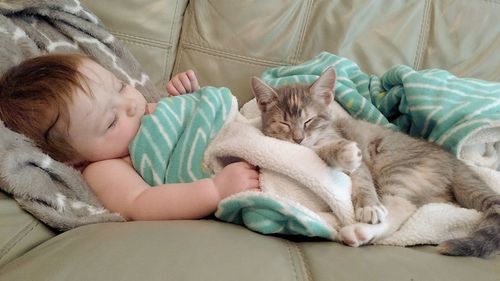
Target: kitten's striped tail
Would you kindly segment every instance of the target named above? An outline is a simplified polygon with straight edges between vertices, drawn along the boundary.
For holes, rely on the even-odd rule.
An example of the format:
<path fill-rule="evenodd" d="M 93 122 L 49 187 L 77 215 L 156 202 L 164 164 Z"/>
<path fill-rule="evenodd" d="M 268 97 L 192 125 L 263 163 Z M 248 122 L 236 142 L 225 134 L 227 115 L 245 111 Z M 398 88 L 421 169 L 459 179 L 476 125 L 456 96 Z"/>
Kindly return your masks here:
<path fill-rule="evenodd" d="M 473 172 L 464 165 L 464 167 L 460 167 L 455 175 L 453 186 L 453 192 L 458 202 L 463 206 L 469 208 L 473 208 L 484 213 L 483 217 L 476 229 L 469 237 L 449 240 L 444 242 L 439 245 L 439 250 L 441 254 L 456 256 L 468 256 L 487 257 L 500 252 L 500 195 L 491 189 Z"/>

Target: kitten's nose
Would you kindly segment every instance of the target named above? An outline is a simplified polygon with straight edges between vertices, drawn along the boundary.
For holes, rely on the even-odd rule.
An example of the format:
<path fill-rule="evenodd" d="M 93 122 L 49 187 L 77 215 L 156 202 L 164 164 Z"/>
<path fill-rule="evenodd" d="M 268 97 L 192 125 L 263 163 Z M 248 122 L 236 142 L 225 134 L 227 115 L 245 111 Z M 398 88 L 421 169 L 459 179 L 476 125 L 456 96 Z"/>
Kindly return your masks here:
<path fill-rule="evenodd" d="M 302 136 L 295 136 L 293 137 L 294 143 L 295 141 L 298 145 L 299 144 L 303 141 L 304 137 Z"/>

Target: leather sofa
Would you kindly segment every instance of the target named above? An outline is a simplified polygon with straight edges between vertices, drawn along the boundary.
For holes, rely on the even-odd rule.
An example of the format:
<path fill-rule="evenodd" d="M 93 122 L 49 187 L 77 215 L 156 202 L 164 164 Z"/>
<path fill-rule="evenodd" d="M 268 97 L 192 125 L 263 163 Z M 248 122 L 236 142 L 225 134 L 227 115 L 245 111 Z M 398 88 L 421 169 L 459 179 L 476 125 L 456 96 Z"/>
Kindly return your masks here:
<path fill-rule="evenodd" d="M 83 0 L 82 4 L 94 12 L 111 32 L 128 46 L 158 87 L 163 88 L 172 74 L 188 69 L 194 69 L 202 85 L 228 86 L 242 104 L 252 98 L 248 78 L 259 74 L 268 67 L 295 64 L 308 60 L 321 51 L 328 51 L 355 60 L 364 71 L 379 75 L 394 64 L 405 64 L 417 69 L 436 67 L 446 69 L 458 75 L 500 82 L 500 2 L 492 0 L 361 1 L 339 0 L 324 1 L 302 0 L 237 1 L 221 0 L 203 1 L 171 0 Z M 500 256 L 487 259 L 441 256 L 434 246 L 397 247 L 383 246 L 348 247 L 338 243 L 292 237 L 281 237 L 261 235 L 239 226 L 220 222 L 210 218 L 196 221 L 173 221 L 110 223 L 87 225 L 62 233 L 55 232 L 24 211 L 7 195 L 0 193 L 0 280 L 73 280 L 287 280 L 500 280 Z"/>

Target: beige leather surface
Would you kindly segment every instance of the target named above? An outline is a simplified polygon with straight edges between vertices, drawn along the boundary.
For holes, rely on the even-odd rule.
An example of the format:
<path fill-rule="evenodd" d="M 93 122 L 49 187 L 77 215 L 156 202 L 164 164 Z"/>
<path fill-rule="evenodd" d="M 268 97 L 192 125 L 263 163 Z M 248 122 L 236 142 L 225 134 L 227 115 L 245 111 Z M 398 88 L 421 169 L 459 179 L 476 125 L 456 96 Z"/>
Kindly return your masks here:
<path fill-rule="evenodd" d="M 30 250 L 34 247 L 48 239 L 52 238 L 55 234 L 37 220 L 20 208 L 15 201 L 0 191 L 0 267 L 4 264 Z"/>
<path fill-rule="evenodd" d="M 181 27 L 183 14 L 188 1 L 186 0 L 157 0 L 153 1 L 133 0 L 121 1 L 123 0 L 108 0 L 104 1 L 88 0 L 81 0 L 82 4 L 94 12 L 102 21 L 105 27 L 114 35 L 126 44 L 133 54 L 139 61 L 154 83 L 160 88 L 164 88 L 170 77 L 172 68 L 174 63 L 176 50 Z"/>
<path fill-rule="evenodd" d="M 395 64 L 406 64 L 417 69 L 430 68 L 445 68 L 460 76 L 467 76 L 496 81 L 500 81 L 500 7 L 499 1 L 440 0 L 428 1 L 419 0 L 357 1 L 345 0 L 341 1 L 283 0 L 260 1 L 257 6 L 254 1 L 215 0 L 211 1 L 192 1 L 187 8 L 174 73 L 193 67 L 204 85 L 228 86 L 240 99 L 240 104 L 252 98 L 248 80 L 251 75 L 258 75 L 269 66 L 296 64 L 311 58 L 323 50 L 332 52 L 357 62 L 364 71 L 379 75 Z"/>
<path fill-rule="evenodd" d="M 60 235 L 37 248 L 0 271 L 0 280 L 34 280 L 29 277 L 37 276 L 36 280 L 104 280 L 227 280 L 273 280 L 278 281 L 301 280 L 296 277 L 305 275 L 294 264 L 298 258 L 290 242 L 260 235 L 234 225 L 205 221 L 174 221 L 172 222 L 142 222 L 92 225 L 79 228 Z M 22 272 L 17 269 L 23 267 Z"/>
<path fill-rule="evenodd" d="M 356 249 L 331 242 L 309 242 L 296 244 L 284 239 L 261 235 L 235 225 L 210 221 L 172 221 L 168 222 L 149 222 L 115 223 L 87 226 L 75 229 L 48 241 L 0 270 L 0 281 L 38 280 L 105 281 L 114 280 L 189 280 L 250 281 L 261 280 L 284 281 L 307 280 L 325 281 L 338 280 L 365 280 L 376 281 L 399 280 L 455 280 L 488 280 L 492 281 L 500 275 L 498 260 L 483 260 L 475 258 L 458 258 L 438 256 L 433 248 L 367 247 Z"/>

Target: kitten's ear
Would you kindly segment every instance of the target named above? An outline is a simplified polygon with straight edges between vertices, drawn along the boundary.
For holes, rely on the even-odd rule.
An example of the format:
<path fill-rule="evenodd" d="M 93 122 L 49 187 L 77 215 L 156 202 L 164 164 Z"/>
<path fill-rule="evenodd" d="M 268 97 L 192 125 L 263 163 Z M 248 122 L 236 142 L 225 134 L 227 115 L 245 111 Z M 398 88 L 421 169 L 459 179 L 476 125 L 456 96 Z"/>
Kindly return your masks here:
<path fill-rule="evenodd" d="M 315 98 L 319 101 L 323 102 L 328 106 L 332 101 L 334 96 L 336 79 L 336 73 L 334 67 L 328 67 L 323 73 L 313 84 L 310 88 L 310 92 L 313 96 Z"/>
<path fill-rule="evenodd" d="M 251 87 L 259 108 L 263 112 L 267 112 L 271 107 L 278 99 L 278 94 L 269 86 L 264 82 L 258 78 L 254 76 L 251 80 Z"/>

